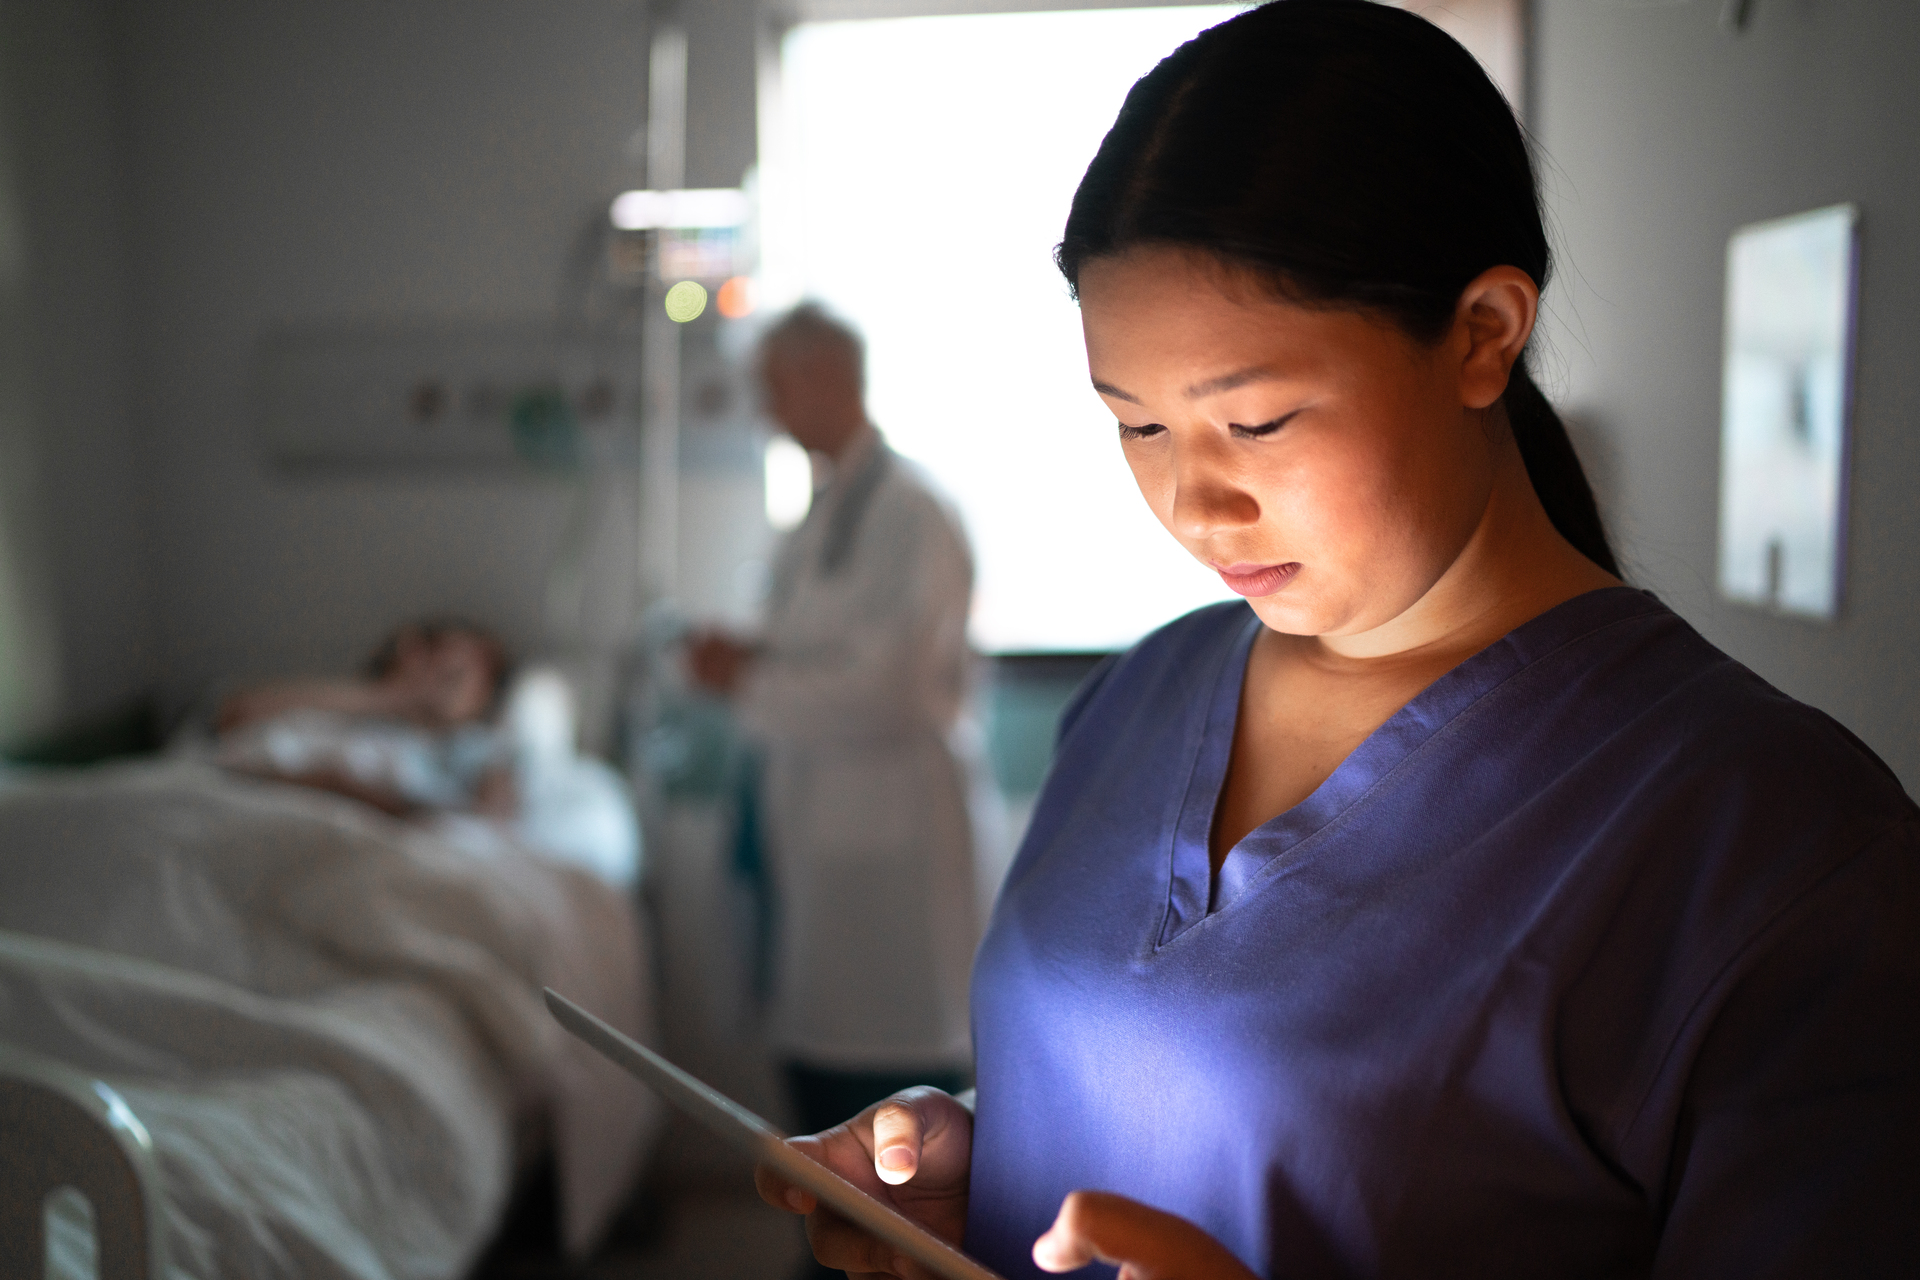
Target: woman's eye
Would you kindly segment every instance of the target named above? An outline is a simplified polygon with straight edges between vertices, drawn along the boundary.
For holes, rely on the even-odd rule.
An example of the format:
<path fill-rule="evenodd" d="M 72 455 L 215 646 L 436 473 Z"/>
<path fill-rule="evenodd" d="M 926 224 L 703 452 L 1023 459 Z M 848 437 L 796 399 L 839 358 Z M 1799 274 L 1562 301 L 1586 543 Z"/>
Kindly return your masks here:
<path fill-rule="evenodd" d="M 1164 431 L 1164 427 L 1160 424 L 1151 423 L 1140 426 L 1130 426 L 1124 423 L 1118 423 L 1120 438 L 1124 441 L 1134 441 L 1144 439 L 1159 434 Z"/>
<path fill-rule="evenodd" d="M 1257 439 L 1272 435 L 1286 425 L 1298 411 L 1264 423 L 1250 426 L 1234 423 L 1228 424 L 1230 433 L 1235 438 Z"/>

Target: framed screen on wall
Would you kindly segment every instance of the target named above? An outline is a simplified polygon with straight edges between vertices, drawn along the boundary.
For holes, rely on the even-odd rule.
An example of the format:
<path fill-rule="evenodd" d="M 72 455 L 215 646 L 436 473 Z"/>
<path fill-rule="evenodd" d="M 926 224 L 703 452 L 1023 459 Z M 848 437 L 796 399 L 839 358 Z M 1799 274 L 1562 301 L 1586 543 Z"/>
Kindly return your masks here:
<path fill-rule="evenodd" d="M 1731 238 L 1728 254 L 1722 413 L 1719 531 L 1719 583 L 1722 594 L 1735 601 L 1811 618 L 1832 619 L 1839 611 L 1843 573 L 1848 416 L 1855 286 L 1857 209 L 1849 204 L 1742 227 Z"/>

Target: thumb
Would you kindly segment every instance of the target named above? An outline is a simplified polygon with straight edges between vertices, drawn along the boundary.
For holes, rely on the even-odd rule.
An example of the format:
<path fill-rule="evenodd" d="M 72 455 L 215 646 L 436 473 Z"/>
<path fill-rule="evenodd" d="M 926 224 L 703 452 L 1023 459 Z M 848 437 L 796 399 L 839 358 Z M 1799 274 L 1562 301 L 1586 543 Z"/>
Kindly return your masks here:
<path fill-rule="evenodd" d="M 926 1129 L 925 1120 L 909 1096 L 897 1096 L 878 1105 L 872 1119 L 874 1165 L 876 1175 L 887 1184 L 898 1185 L 909 1181 L 918 1170 Z"/>

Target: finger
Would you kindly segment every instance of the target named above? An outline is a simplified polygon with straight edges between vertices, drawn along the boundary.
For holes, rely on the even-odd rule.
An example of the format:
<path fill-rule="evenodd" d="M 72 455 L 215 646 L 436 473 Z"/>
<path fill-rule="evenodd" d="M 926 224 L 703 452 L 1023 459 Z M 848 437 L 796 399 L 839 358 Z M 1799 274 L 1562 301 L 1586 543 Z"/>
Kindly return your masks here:
<path fill-rule="evenodd" d="M 817 1207 L 817 1201 L 812 1194 L 786 1180 L 773 1171 L 763 1166 L 757 1166 L 754 1172 L 755 1187 L 763 1200 L 770 1205 L 797 1214 L 809 1214 Z"/>
<path fill-rule="evenodd" d="M 1074 1270 L 1096 1260 L 1123 1265 L 1128 1280 L 1177 1280 L 1181 1277 L 1251 1277 L 1252 1273 L 1223 1245 L 1189 1221 L 1120 1196 L 1100 1192 L 1076 1191 L 1066 1197 L 1052 1227 L 1033 1245 L 1033 1260 L 1044 1270 L 1058 1272 Z"/>
<path fill-rule="evenodd" d="M 942 1280 L 939 1276 L 919 1263 L 839 1219 L 829 1211 L 823 1210 L 807 1219 L 808 1240 L 817 1261 L 830 1269 L 846 1271 L 850 1280 Z"/>
<path fill-rule="evenodd" d="M 893 1248 L 828 1210 L 822 1209 L 806 1217 L 806 1234 L 816 1259 L 821 1265 L 853 1275 L 869 1275 L 895 1277 L 912 1277 L 923 1274 L 912 1268 L 910 1260 L 901 1255 Z"/>
<path fill-rule="evenodd" d="M 1049 1272 L 1065 1272 L 1079 1269 L 1093 1262 L 1098 1255 L 1096 1242 L 1088 1229 L 1087 1198 L 1093 1193 L 1075 1191 L 1064 1199 L 1053 1223 L 1034 1243 L 1031 1252 L 1036 1265 Z"/>
<path fill-rule="evenodd" d="M 874 1166 L 877 1176 L 887 1184 L 898 1185 L 909 1181 L 917 1171 L 926 1129 L 925 1118 L 910 1096 L 897 1095 L 879 1105 L 872 1118 Z"/>
<path fill-rule="evenodd" d="M 881 1189 L 872 1183 L 870 1150 L 847 1125 L 839 1125 L 818 1134 L 788 1138 L 785 1143 L 790 1149 L 835 1172 L 871 1194 Z M 755 1185 L 764 1200 L 776 1207 L 799 1213 L 811 1213 L 818 1205 L 818 1198 L 805 1187 L 795 1183 L 770 1166 L 755 1166 Z"/>

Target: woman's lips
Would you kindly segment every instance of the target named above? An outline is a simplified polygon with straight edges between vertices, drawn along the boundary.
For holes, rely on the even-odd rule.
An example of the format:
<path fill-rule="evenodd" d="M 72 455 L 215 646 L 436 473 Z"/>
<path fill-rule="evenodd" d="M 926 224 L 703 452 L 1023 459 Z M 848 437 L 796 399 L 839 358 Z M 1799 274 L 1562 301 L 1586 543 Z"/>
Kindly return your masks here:
<path fill-rule="evenodd" d="M 1245 597 L 1256 598 L 1274 594 L 1296 574 L 1300 567 L 1299 562 L 1287 562 L 1280 564 L 1265 565 L 1241 563 L 1226 566 L 1214 565 L 1216 571 L 1231 590 Z"/>

